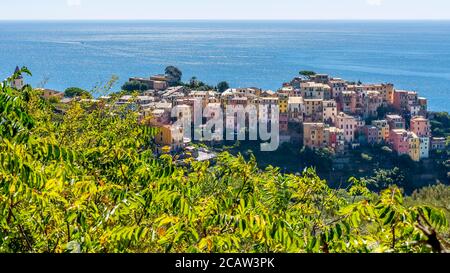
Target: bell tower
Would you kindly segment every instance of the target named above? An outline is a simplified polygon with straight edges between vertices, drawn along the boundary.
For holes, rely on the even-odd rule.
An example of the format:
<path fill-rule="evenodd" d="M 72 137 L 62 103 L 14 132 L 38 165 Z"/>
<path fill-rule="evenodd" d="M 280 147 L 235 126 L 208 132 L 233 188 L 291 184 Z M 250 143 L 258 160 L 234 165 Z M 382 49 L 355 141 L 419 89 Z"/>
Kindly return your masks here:
<path fill-rule="evenodd" d="M 24 84 L 24 81 L 22 75 L 19 76 L 15 79 L 14 80 L 12 83 L 12 87 L 19 90 L 23 88 Z M 16 66 L 15 73 L 19 72 L 20 70 L 18 66 Z"/>

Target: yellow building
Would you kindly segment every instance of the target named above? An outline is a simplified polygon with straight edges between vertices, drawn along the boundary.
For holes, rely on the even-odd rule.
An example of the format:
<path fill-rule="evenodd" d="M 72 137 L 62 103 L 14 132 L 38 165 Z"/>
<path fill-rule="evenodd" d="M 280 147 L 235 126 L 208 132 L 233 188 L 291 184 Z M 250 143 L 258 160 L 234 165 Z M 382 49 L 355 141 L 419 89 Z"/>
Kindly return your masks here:
<path fill-rule="evenodd" d="M 412 132 L 408 132 L 408 137 L 409 151 L 408 153 L 412 160 L 417 162 L 420 161 L 420 139 L 416 134 Z"/>
<path fill-rule="evenodd" d="M 289 97 L 287 95 L 281 94 L 279 96 L 279 105 L 280 113 L 286 113 L 288 112 L 289 104 Z"/>
<path fill-rule="evenodd" d="M 378 128 L 379 130 L 379 134 L 378 141 L 376 142 L 380 143 L 383 142 L 387 143 L 389 140 L 390 131 L 390 127 L 387 121 L 385 120 L 374 120 L 376 121 L 372 121 L 372 125 Z"/>
<path fill-rule="evenodd" d="M 304 99 L 305 111 L 305 121 L 310 122 L 322 122 L 323 120 L 323 100 L 321 99 Z"/>
<path fill-rule="evenodd" d="M 182 148 L 184 137 L 184 132 L 182 128 L 180 127 L 176 127 L 169 125 L 161 125 L 157 127 L 159 131 L 155 138 L 155 142 L 160 146 L 162 151 L 168 149 L 165 147 L 170 147 L 171 152 L 172 151 L 176 151 Z"/>

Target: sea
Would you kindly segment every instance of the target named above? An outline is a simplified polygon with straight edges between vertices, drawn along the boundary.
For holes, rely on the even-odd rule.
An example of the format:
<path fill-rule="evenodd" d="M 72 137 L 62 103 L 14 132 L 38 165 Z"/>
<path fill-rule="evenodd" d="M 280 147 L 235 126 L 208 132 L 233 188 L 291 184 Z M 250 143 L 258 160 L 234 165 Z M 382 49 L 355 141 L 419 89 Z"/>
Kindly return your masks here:
<path fill-rule="evenodd" d="M 10 76 L 16 66 L 27 66 L 34 75 L 25 81 L 37 87 L 43 87 L 62 91 L 66 88 L 74 86 L 97 92 L 114 75 L 120 77 L 112 91 L 117 91 L 123 83 L 133 76 L 145 77 L 164 72 L 165 67 L 171 65 L 179 67 L 183 73 L 183 80 L 187 81 L 194 76 L 206 83 L 213 85 L 225 80 L 233 87 L 259 87 L 265 89 L 276 90 L 296 76 L 300 70 L 310 70 L 350 80 L 370 83 L 391 82 L 399 89 L 415 90 L 429 99 L 429 108 L 434 111 L 450 111 L 450 21 L 0 21 L 0 80 Z"/>

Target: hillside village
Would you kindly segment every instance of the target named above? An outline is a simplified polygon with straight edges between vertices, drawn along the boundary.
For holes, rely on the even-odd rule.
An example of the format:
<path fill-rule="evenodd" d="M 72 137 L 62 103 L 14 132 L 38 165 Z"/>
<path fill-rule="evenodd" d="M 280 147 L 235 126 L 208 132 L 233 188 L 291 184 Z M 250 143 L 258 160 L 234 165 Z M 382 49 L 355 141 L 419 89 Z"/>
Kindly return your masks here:
<path fill-rule="evenodd" d="M 280 112 L 279 119 L 280 141 L 316 149 L 326 148 L 338 156 L 363 145 L 387 145 L 399 155 L 408 155 L 414 162 L 428 158 L 431 151 L 446 150 L 446 139 L 432 136 L 430 125 L 427 99 L 418 95 L 415 91 L 396 89 L 393 83 L 370 84 L 350 82 L 343 79 L 311 72 L 285 83 L 276 92 L 255 87 L 241 88 L 230 88 L 221 93 L 216 90 L 199 91 L 181 84 L 179 80 L 170 75 L 157 75 L 147 78 L 132 77 L 128 82 L 142 84 L 146 90 L 140 90 L 139 96 L 123 95 L 113 101 L 111 96 L 103 96 L 97 99 L 85 99 L 83 101 L 113 103 L 117 105 L 135 105 L 139 111 L 141 120 L 146 120 L 153 126 L 160 128 L 160 132 L 155 141 L 161 153 L 181 154 L 185 151 L 193 151 L 191 139 L 185 138 L 183 128 L 175 127 L 171 112 L 172 108 L 176 106 L 192 111 L 196 101 L 204 107 L 222 107 L 241 105 L 245 107 L 249 105 L 278 105 Z M 64 93 L 41 88 L 42 97 L 59 97 L 62 103 L 68 103 L 79 98 L 64 98 Z M 14 84 L 19 88 L 24 85 L 23 79 L 19 77 Z"/>

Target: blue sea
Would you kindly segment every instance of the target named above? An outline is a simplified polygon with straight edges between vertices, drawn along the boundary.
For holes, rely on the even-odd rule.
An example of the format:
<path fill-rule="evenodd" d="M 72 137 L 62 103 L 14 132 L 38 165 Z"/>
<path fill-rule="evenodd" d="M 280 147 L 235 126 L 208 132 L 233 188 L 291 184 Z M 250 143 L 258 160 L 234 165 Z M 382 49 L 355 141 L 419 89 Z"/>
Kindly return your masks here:
<path fill-rule="evenodd" d="M 430 109 L 437 111 L 450 111 L 450 21 L 246 21 L 23 21 L 2 21 L 0 25 L 0 78 L 4 79 L 12 73 L 16 65 L 26 65 L 33 73 L 33 77 L 26 80 L 31 84 L 63 91 L 66 87 L 76 86 L 91 90 L 96 86 L 107 82 L 113 74 L 119 76 L 119 83 L 114 87 L 115 91 L 131 76 L 148 76 L 162 72 L 167 65 L 174 65 L 182 69 L 186 82 L 192 76 L 213 85 L 225 79 L 234 87 L 254 86 L 275 90 L 298 74 L 298 70 L 311 70 L 355 81 L 372 82 L 394 82 L 398 88 L 415 90 L 429 99 Z"/>

